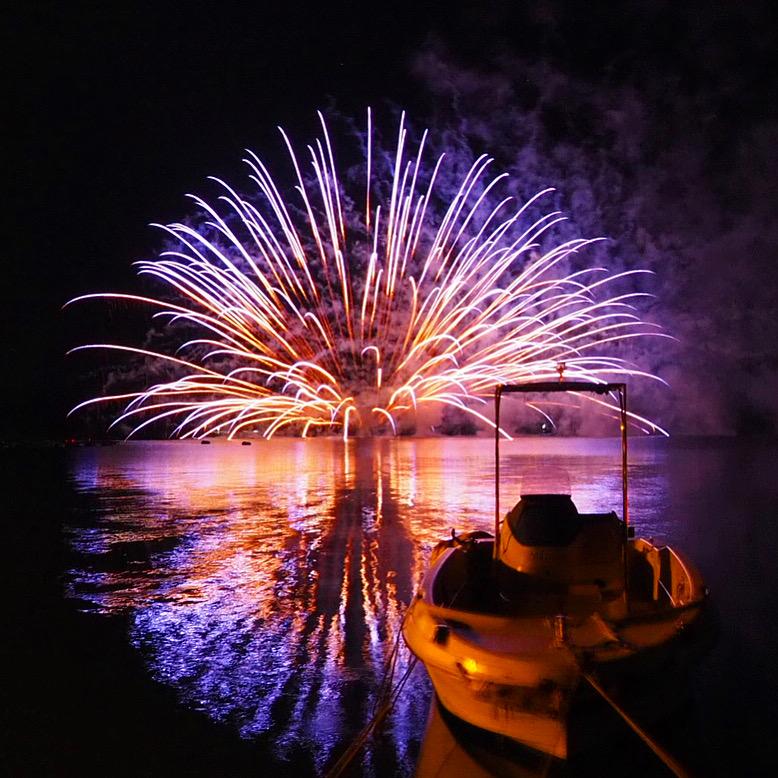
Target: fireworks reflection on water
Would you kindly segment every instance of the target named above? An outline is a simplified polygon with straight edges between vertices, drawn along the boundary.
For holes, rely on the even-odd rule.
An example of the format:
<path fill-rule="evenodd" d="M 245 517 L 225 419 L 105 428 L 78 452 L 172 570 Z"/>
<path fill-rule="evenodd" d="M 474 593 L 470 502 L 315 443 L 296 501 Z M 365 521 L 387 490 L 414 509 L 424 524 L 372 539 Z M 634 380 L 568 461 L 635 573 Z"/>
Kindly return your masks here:
<path fill-rule="evenodd" d="M 218 441 L 206 448 L 191 442 L 136 443 L 76 451 L 71 478 L 91 513 L 76 512 L 68 532 L 75 563 L 67 573 L 68 593 L 86 610 L 128 618 L 131 642 L 142 654 L 151 677 L 174 689 L 180 703 L 230 727 L 245 738 L 271 735 L 276 759 L 283 761 L 305 751 L 321 771 L 367 722 L 389 657 L 396 642 L 402 615 L 423 573 L 430 550 L 453 527 L 490 529 L 493 520 L 492 441 L 481 439 L 371 439 L 348 441 L 321 438 L 310 440 L 277 439 L 243 447 L 237 442 Z M 515 498 L 522 470 L 546 465 L 565 472 L 581 510 L 603 510 L 621 502 L 616 440 L 572 440 L 534 438 L 505 443 L 506 501 Z M 431 691 L 419 665 L 385 725 L 380 741 L 362 754 L 365 773 L 380 774 L 387 763 L 409 774 L 418 752 Z M 664 534 L 664 439 L 646 439 L 634 448 L 633 511 L 649 534 Z M 411 659 L 404 649 L 396 672 L 401 673 Z"/>

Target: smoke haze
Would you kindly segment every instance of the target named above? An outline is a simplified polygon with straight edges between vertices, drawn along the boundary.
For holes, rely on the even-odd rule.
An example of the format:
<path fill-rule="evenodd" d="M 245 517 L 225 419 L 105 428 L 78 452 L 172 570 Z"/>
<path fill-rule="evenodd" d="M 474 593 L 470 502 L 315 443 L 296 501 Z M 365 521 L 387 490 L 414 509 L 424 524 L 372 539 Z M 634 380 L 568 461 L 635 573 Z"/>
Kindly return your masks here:
<path fill-rule="evenodd" d="M 430 96 L 435 149 L 494 155 L 498 167 L 511 173 L 509 186 L 519 201 L 550 185 L 556 188 L 554 205 L 570 216 L 569 232 L 590 237 L 604 234 L 610 238 L 604 259 L 610 269 L 644 267 L 657 274 L 642 285 L 656 297 L 642 306 L 641 315 L 662 325 L 677 341 L 642 339 L 626 348 L 642 368 L 656 373 L 670 384 L 670 389 L 640 384 L 640 409 L 675 433 L 721 434 L 775 431 L 778 418 L 778 368 L 774 345 L 778 336 L 774 263 L 778 252 L 778 230 L 771 215 L 776 193 L 776 156 L 778 123 L 749 113 L 734 117 L 732 103 L 748 91 L 741 72 L 721 81 L 700 79 L 700 84 L 684 85 L 669 72 L 641 80 L 637 75 L 610 72 L 595 78 L 573 77 L 546 61 L 535 64 L 504 52 L 480 68 L 458 64 L 442 44 L 433 44 L 417 56 L 413 69 Z"/>

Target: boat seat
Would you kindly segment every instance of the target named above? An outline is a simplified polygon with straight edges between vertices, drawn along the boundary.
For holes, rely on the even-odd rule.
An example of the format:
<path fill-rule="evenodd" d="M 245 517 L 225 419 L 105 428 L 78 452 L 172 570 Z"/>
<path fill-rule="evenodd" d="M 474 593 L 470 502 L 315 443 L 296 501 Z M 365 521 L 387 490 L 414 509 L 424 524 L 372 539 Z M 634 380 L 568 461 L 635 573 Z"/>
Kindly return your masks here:
<path fill-rule="evenodd" d="M 519 502 L 508 515 L 501 534 L 501 561 L 513 570 L 561 585 L 597 584 L 602 590 L 604 598 L 624 589 L 623 550 L 626 537 L 624 526 L 615 512 L 579 514 L 569 494 L 523 494 Z"/>

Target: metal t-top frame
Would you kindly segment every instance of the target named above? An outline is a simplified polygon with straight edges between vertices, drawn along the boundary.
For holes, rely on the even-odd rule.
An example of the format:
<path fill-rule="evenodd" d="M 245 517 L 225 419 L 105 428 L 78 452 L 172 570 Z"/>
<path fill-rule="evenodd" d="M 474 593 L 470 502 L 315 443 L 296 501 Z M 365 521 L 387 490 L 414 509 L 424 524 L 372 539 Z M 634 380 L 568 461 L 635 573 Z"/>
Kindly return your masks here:
<path fill-rule="evenodd" d="M 558 380 L 560 381 L 537 382 L 497 385 L 495 392 L 495 531 L 494 554 L 495 559 L 499 558 L 499 536 L 501 519 L 499 506 L 500 462 L 499 448 L 500 436 L 500 408 L 502 395 L 512 393 L 537 393 L 582 392 L 602 395 L 617 392 L 619 402 L 622 460 L 623 521 L 626 535 L 629 521 L 628 480 L 627 476 L 628 464 L 627 415 L 627 389 L 625 383 L 604 383 L 600 384 L 577 381 Z"/>

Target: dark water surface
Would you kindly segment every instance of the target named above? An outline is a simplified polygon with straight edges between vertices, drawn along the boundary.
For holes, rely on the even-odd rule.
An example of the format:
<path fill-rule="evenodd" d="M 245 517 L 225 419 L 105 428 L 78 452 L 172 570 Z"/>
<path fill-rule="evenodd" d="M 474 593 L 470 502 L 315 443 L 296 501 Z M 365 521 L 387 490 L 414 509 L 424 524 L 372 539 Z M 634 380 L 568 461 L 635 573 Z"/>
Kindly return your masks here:
<path fill-rule="evenodd" d="M 193 442 L 138 443 L 72 450 L 4 452 L 11 512 L 5 520 L 12 575 L 11 683 L 7 716 L 5 762 L 11 775 L 145 774 L 268 775 L 323 774 L 368 720 L 389 658 L 397 642 L 402 613 L 423 574 L 431 547 L 453 527 L 491 529 L 493 521 L 493 441 L 485 439 L 415 439 L 360 441 L 317 439 L 198 444 Z M 778 622 L 778 446 L 764 441 L 642 439 L 631 442 L 631 509 L 639 534 L 667 539 L 694 558 L 713 591 L 721 622 L 719 642 L 690 679 L 695 702 L 680 749 L 702 775 L 759 775 L 778 755 L 772 729 L 777 714 L 778 672 L 773 656 Z M 621 490 L 617 442 L 536 437 L 503 445 L 503 511 L 517 500 L 521 479 L 564 472 L 580 511 L 620 510 Z M 357 759 L 353 775 L 408 775 L 413 772 L 423 738 L 432 689 L 419 665 L 382 729 Z M 665 775 L 664 770 L 635 739 L 637 775 Z M 395 672 L 401 675 L 410 658 L 403 649 Z"/>

